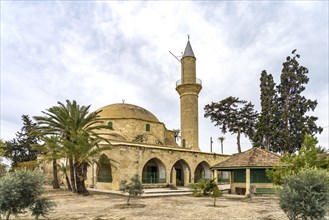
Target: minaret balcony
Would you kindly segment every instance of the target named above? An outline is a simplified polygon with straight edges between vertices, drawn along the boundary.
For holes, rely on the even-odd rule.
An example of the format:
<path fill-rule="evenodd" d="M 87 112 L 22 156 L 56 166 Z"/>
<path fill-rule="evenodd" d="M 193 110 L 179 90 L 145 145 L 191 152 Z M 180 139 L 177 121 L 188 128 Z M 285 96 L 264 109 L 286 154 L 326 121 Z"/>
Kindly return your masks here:
<path fill-rule="evenodd" d="M 177 87 L 184 84 L 198 84 L 202 86 L 202 81 L 200 79 L 196 78 L 196 81 L 194 83 L 188 82 L 182 82 L 182 80 L 181 79 L 176 82 L 176 87 Z"/>

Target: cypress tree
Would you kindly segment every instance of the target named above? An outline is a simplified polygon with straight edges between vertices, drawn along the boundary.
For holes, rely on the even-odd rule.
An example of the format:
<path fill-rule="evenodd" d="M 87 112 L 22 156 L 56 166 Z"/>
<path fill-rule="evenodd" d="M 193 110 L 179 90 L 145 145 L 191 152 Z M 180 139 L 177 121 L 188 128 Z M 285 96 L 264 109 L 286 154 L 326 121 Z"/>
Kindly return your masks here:
<path fill-rule="evenodd" d="M 271 74 L 267 74 L 267 73 L 264 69 L 261 74 L 260 83 L 260 87 L 261 93 L 260 97 L 261 101 L 261 111 L 257 122 L 255 126 L 256 130 L 256 133 L 253 139 L 254 145 L 260 147 L 264 148 L 268 150 L 276 151 L 276 142 L 275 142 L 277 135 L 278 118 L 276 112 L 277 114 L 277 94 L 275 89 L 276 85 Z"/>
<path fill-rule="evenodd" d="M 300 66 L 297 60 L 301 55 L 295 54 L 296 50 L 292 51 L 292 52 L 292 57 L 288 56 L 283 64 L 280 84 L 277 88 L 278 96 L 278 111 L 277 113 L 279 117 L 277 130 L 278 134 L 276 141 L 276 146 L 275 151 L 280 152 L 287 152 L 292 153 L 299 150 L 302 146 L 303 140 L 305 134 L 313 135 L 317 133 L 321 133 L 322 128 L 317 126 L 315 122 L 317 117 L 306 115 L 306 113 L 315 109 L 317 105 L 317 101 L 315 100 L 306 99 L 302 94 L 305 89 L 305 85 L 310 81 L 307 75 L 309 71 L 306 67 Z"/>
<path fill-rule="evenodd" d="M 37 157 L 40 153 L 40 151 L 32 148 L 33 145 L 38 143 L 39 139 L 38 135 L 33 131 L 36 129 L 36 124 L 32 122 L 32 121 L 28 115 L 22 115 L 23 126 L 20 131 L 16 133 L 16 138 L 6 142 L 6 146 L 4 148 L 4 156 L 8 158 L 12 161 L 12 167 L 17 167 L 19 163 L 24 162 L 32 161 L 37 159 Z"/>

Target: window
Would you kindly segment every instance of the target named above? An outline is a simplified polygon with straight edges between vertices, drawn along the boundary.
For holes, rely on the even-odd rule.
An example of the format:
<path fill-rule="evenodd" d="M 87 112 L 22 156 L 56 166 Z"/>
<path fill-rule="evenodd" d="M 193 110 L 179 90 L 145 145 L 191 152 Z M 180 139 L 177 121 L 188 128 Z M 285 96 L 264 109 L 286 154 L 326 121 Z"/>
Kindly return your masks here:
<path fill-rule="evenodd" d="M 184 138 L 182 141 L 182 147 L 186 147 L 186 140 Z"/>
<path fill-rule="evenodd" d="M 271 183 L 271 181 L 267 178 L 266 174 L 266 170 L 264 169 L 252 169 L 251 172 L 251 183 Z"/>
<path fill-rule="evenodd" d="M 149 132 L 150 132 L 150 124 L 146 124 L 146 131 Z"/>
<path fill-rule="evenodd" d="M 97 181 L 100 182 L 107 182 L 111 183 L 112 181 L 112 175 L 110 161 L 107 156 L 103 154 L 103 155 L 100 156 L 99 163 L 99 168 L 97 176 Z"/>
<path fill-rule="evenodd" d="M 241 183 L 245 183 L 246 181 L 246 170 L 234 170 L 234 182 Z"/>
<path fill-rule="evenodd" d="M 110 122 L 108 122 L 108 128 L 112 130 L 113 130 L 113 124 L 110 120 Z"/>

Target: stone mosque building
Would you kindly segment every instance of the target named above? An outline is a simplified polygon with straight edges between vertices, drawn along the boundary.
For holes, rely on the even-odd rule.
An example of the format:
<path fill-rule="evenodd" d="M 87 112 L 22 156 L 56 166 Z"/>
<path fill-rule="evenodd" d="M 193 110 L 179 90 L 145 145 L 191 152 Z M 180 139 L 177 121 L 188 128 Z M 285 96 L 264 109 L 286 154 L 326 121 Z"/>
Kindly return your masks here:
<path fill-rule="evenodd" d="M 128 180 L 136 174 L 140 176 L 141 180 L 145 187 L 163 187 L 169 184 L 177 186 L 186 186 L 197 181 L 201 178 L 209 179 L 217 176 L 217 172 L 212 173 L 210 167 L 223 161 L 232 156 L 213 153 L 201 152 L 198 145 L 198 95 L 202 88 L 201 81 L 196 78 L 196 59 L 189 41 L 188 41 L 183 55 L 181 59 L 181 78 L 176 84 L 176 89 L 180 97 L 180 146 L 176 143 L 177 133 L 172 130 L 168 130 L 163 122 L 160 121 L 154 114 L 143 108 L 135 105 L 122 103 L 118 104 L 112 104 L 101 108 L 100 116 L 106 124 L 108 128 L 99 131 L 101 135 L 110 141 L 113 149 L 103 152 L 99 159 L 99 163 L 89 167 L 88 173 L 87 186 L 99 189 L 118 190 L 121 180 Z"/>

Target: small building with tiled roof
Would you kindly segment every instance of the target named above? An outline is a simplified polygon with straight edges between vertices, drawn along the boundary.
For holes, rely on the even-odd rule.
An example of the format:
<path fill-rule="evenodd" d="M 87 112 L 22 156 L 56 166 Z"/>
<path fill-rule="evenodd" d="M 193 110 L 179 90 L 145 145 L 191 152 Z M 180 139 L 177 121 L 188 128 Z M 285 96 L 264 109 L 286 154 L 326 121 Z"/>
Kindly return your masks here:
<path fill-rule="evenodd" d="M 254 147 L 244 152 L 240 153 L 234 155 L 230 158 L 211 167 L 211 169 L 216 173 L 216 171 L 227 171 L 231 174 L 229 176 L 231 193 L 243 194 L 248 195 L 251 193 L 262 192 L 270 192 L 273 190 L 267 190 L 274 188 L 273 183 L 267 178 L 266 173 L 266 169 L 270 169 L 274 167 L 279 165 L 280 156 L 276 154 L 266 150 L 256 147 Z"/>

